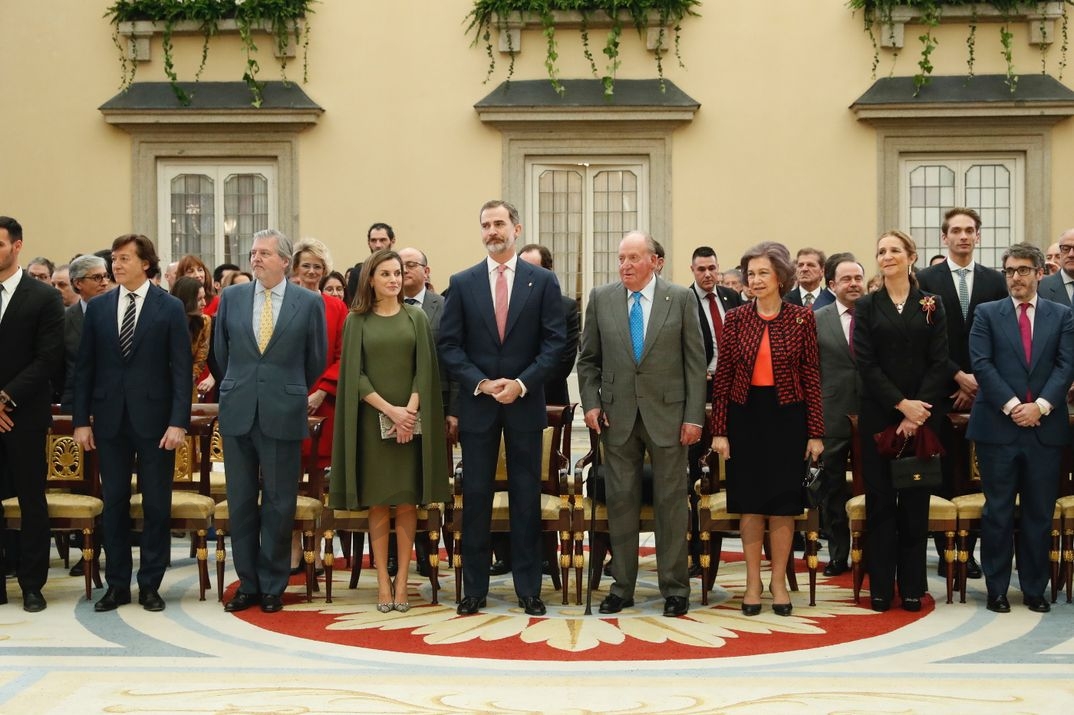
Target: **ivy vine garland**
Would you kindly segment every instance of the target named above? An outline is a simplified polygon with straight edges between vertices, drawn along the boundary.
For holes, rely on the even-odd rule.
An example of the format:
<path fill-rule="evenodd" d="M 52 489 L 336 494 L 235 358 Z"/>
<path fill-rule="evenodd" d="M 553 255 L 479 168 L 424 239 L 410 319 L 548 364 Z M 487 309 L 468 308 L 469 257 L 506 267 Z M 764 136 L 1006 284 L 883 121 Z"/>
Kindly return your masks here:
<path fill-rule="evenodd" d="M 933 67 L 930 58 L 938 43 L 933 33 L 942 19 L 944 6 L 970 6 L 969 31 L 966 41 L 968 75 L 973 77 L 976 54 L 976 36 L 978 21 L 978 6 L 990 6 L 1000 14 L 1002 19 L 999 30 L 1002 55 L 1006 64 L 1006 83 L 1012 93 L 1016 90 L 1018 77 L 1015 71 L 1013 50 L 1014 34 L 1009 27 L 1014 14 L 1044 3 L 1033 0 L 989 0 L 975 2 L 971 0 L 847 0 L 847 6 L 854 11 L 863 10 L 864 27 L 872 42 L 874 52 L 872 70 L 874 78 L 879 61 L 879 33 L 893 33 L 892 12 L 896 6 L 915 8 L 918 12 L 926 31 L 918 36 L 922 49 L 917 63 L 919 71 L 914 76 L 915 97 L 931 79 Z M 1063 9 L 1059 66 L 1059 78 L 1062 79 L 1068 47 L 1068 5 L 1074 4 L 1074 0 L 1061 0 Z M 1041 74 L 1045 74 L 1047 44 L 1041 43 Z M 1041 19 L 1040 29 L 1042 36 L 1046 34 L 1045 20 Z M 894 37 L 889 35 L 888 43 L 894 45 Z"/>
<path fill-rule="evenodd" d="M 299 21 L 313 12 L 311 5 L 318 0 L 114 0 L 104 15 L 113 25 L 113 41 L 119 50 L 121 66 L 121 90 L 125 91 L 135 79 L 137 64 L 128 54 L 120 29 L 122 23 L 149 21 L 162 25 L 162 47 L 164 55 L 164 71 L 179 102 L 186 107 L 193 97 L 181 87 L 174 67 L 172 37 L 178 22 L 196 22 L 203 39 L 200 63 L 194 78 L 198 82 L 207 61 L 210 39 L 218 33 L 221 20 L 234 20 L 238 29 L 245 59 L 243 78 L 252 93 L 251 105 L 261 107 L 264 83 L 256 79 L 260 69 L 256 56 L 258 49 L 252 38 L 252 29 L 266 26 L 280 58 L 281 69 L 286 82 L 287 49 L 292 39 L 303 48 L 303 82 L 308 80 L 309 23 L 302 25 Z"/>
<path fill-rule="evenodd" d="M 511 35 L 507 32 L 509 18 L 530 15 L 539 18 L 546 43 L 545 67 L 550 81 L 557 94 L 563 95 L 565 89 L 559 81 L 558 50 L 556 39 L 556 12 L 578 12 L 581 18 L 579 30 L 583 45 L 583 53 L 594 76 L 602 80 L 605 97 L 613 96 L 616 73 L 621 63 L 619 48 L 624 25 L 633 25 L 641 35 L 650 27 L 659 27 L 659 34 L 654 51 L 658 77 L 664 88 L 663 57 L 667 51 L 665 27 L 672 26 L 674 53 L 679 66 L 683 66 L 680 51 L 681 21 L 688 16 L 696 16 L 700 0 L 475 0 L 473 9 L 467 16 L 469 23 L 466 32 L 474 34 L 473 45 L 483 44 L 489 63 L 485 82 L 489 81 L 496 67 L 496 56 L 492 41 L 492 28 L 497 28 L 507 39 L 508 60 L 507 82 L 513 77 L 517 50 L 512 45 Z M 591 50 L 589 32 L 592 20 L 599 14 L 610 19 L 610 28 L 601 52 L 607 58 L 603 76 Z"/>

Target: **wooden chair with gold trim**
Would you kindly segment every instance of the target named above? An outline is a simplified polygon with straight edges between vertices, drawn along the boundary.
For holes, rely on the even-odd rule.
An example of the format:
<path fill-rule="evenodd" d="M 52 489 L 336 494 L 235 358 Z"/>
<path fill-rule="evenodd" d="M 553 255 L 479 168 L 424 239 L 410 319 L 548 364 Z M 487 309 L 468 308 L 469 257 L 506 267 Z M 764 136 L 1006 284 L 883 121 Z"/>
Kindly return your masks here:
<path fill-rule="evenodd" d="M 860 438 L 857 415 L 847 415 L 851 425 L 851 461 L 853 473 L 853 495 L 846 505 L 851 535 L 851 562 L 853 578 L 854 600 L 858 603 L 864 579 L 864 561 L 867 556 L 861 540 L 867 529 L 867 520 Z M 942 533 L 946 540 L 944 557 L 948 564 L 946 582 L 946 603 L 952 603 L 956 554 L 955 536 L 958 526 L 958 508 L 950 501 L 934 495 L 930 499 L 928 518 L 928 533 Z"/>
<path fill-rule="evenodd" d="M 698 506 L 699 532 L 702 543 L 701 563 L 702 573 L 702 588 L 701 605 L 707 605 L 717 574 L 721 558 L 723 534 L 740 532 L 740 515 L 728 511 L 726 491 L 721 488 L 725 480 L 725 466 L 723 461 L 716 453 L 708 452 L 702 458 Z M 809 577 L 809 606 L 815 606 L 819 543 L 819 513 L 817 509 L 808 508 L 794 518 L 794 531 L 805 533 L 806 539 L 805 555 Z M 793 549 L 788 558 L 787 579 L 790 590 L 797 592 L 798 588 Z M 768 551 L 767 534 L 764 550 Z M 712 468 L 715 461 L 715 475 Z"/>
<path fill-rule="evenodd" d="M 571 511 L 571 494 L 568 489 L 567 480 L 569 462 L 563 449 L 569 449 L 570 429 L 576 405 L 546 406 L 548 426 L 544 431 L 542 453 L 541 516 L 542 546 L 544 557 L 551 568 L 553 587 L 561 592 L 563 605 L 568 604 L 568 580 L 571 550 L 570 539 L 572 526 Z M 450 525 L 453 541 L 452 562 L 456 579 L 456 601 L 462 601 L 462 532 L 464 463 L 460 462 L 456 465 L 453 481 L 452 521 Z M 507 475 L 504 448 L 502 440 L 495 478 L 497 490 L 494 494 L 490 532 L 510 532 L 509 497 L 506 489 Z M 556 544 L 557 535 L 559 540 L 558 554 Z"/>
<path fill-rule="evenodd" d="M 205 591 L 211 589 L 207 560 L 207 533 L 212 524 L 216 503 L 209 495 L 209 476 L 211 469 L 209 448 L 215 424 L 215 417 L 196 414 L 192 416 L 187 438 L 181 446 L 175 450 L 175 462 L 173 478 L 170 523 L 170 530 L 191 532 L 194 555 L 197 560 L 199 579 L 199 600 L 205 601 Z M 136 492 L 131 495 L 130 511 L 133 531 L 138 532 L 143 530 L 144 516 L 142 493 Z"/>
<path fill-rule="evenodd" d="M 81 532 L 83 540 L 82 552 L 86 565 L 84 572 L 86 600 L 92 599 L 92 586 L 101 587 L 98 556 L 97 535 L 103 510 L 96 456 L 95 452 L 85 452 L 73 439 L 73 418 L 68 415 L 53 415 L 52 424 L 43 446 L 47 454 L 46 497 L 51 532 L 63 534 Z M 21 530 L 22 513 L 16 496 L 2 501 L 3 529 Z"/>
<path fill-rule="evenodd" d="M 315 457 L 325 417 L 309 416 L 308 423 L 310 436 L 313 441 L 312 455 L 307 461 L 305 474 L 307 478 L 303 480 L 300 475 L 299 493 L 296 499 L 296 510 L 292 530 L 301 534 L 305 569 L 306 602 L 312 602 L 312 593 L 319 588 L 315 571 L 316 542 L 315 537 L 324 508 L 324 470 L 317 466 Z M 226 559 L 225 538 L 228 530 L 230 517 L 227 499 L 216 504 L 214 515 L 214 524 L 217 534 L 217 549 L 216 556 L 218 601 L 223 601 L 224 581 Z M 217 433 L 211 443 L 211 448 L 223 461 L 223 444 Z"/>

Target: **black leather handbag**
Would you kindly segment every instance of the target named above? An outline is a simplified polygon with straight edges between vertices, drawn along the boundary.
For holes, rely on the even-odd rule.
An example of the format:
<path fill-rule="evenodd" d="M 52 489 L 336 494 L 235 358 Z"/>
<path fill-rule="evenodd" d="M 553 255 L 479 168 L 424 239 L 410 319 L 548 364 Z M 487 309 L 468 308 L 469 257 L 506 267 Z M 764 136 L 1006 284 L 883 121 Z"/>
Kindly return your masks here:
<path fill-rule="evenodd" d="M 937 454 L 927 458 L 916 457 L 901 457 L 908 441 L 904 444 L 897 457 L 890 462 L 892 483 L 895 489 L 913 489 L 922 488 L 933 489 L 942 485 L 942 474 L 940 460 Z"/>
<path fill-rule="evenodd" d="M 807 459 L 805 462 L 805 471 L 802 484 L 804 499 L 811 508 L 819 508 L 822 501 L 823 482 L 821 476 L 824 464 Z"/>

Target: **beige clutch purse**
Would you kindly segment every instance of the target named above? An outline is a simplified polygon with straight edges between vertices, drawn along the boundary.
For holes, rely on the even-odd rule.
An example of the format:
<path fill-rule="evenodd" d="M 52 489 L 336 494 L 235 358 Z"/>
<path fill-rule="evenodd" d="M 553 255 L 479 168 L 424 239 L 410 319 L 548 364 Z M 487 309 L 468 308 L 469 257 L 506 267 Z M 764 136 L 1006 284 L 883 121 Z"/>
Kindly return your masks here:
<path fill-rule="evenodd" d="M 383 413 L 379 413 L 380 435 L 382 439 L 395 439 L 395 433 L 389 434 L 389 431 L 394 427 L 394 423 L 388 416 Z M 416 417 L 416 421 L 413 434 L 416 436 L 422 434 L 421 414 L 420 410 Z"/>

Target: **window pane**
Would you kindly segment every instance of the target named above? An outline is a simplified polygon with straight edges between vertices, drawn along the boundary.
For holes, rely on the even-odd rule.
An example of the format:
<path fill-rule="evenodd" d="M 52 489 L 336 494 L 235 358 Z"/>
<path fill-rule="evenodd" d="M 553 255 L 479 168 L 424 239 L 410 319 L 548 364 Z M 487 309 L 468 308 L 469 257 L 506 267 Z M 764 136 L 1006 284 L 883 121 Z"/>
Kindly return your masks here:
<path fill-rule="evenodd" d="M 1012 234 L 1011 220 L 1012 208 L 1010 187 L 1012 179 L 1010 169 L 1005 164 L 971 164 L 965 171 L 965 179 L 967 186 L 977 187 L 971 190 L 967 188 L 965 205 L 978 211 L 982 218 L 982 234 L 976 259 L 986 266 L 997 267 L 1003 251 L 1010 243 Z"/>
<path fill-rule="evenodd" d="M 638 218 L 637 207 L 638 198 L 637 187 L 637 174 L 627 170 L 606 170 L 597 172 L 594 177 L 594 220 L 595 224 L 594 239 L 594 258 L 602 254 L 603 260 L 598 264 L 595 259 L 593 280 L 595 285 L 600 285 L 616 280 L 618 276 L 618 244 L 624 233 L 637 227 Z"/>
<path fill-rule="evenodd" d="M 177 260 L 185 254 L 195 254 L 209 265 L 213 265 L 215 235 L 214 230 L 215 213 L 214 204 L 214 182 L 210 177 L 199 174 L 181 174 L 171 180 L 170 190 L 171 200 L 171 234 L 169 238 L 173 260 Z"/>
<path fill-rule="evenodd" d="M 943 212 L 952 205 L 951 200 L 954 195 L 956 172 L 947 165 L 937 164 L 917 167 L 909 171 L 909 208 L 910 224 L 907 228 L 918 246 L 919 263 L 923 266 L 929 255 L 942 251 L 942 246 L 939 238 Z"/>
<path fill-rule="evenodd" d="M 225 226 L 234 228 L 226 238 L 224 254 L 224 261 L 246 266 L 247 257 L 252 246 L 252 234 L 268 228 L 268 181 L 262 174 L 231 174 L 224 181 Z"/>
<path fill-rule="evenodd" d="M 537 242 L 549 248 L 553 255 L 555 272 L 565 295 L 581 300 L 583 288 L 583 263 L 584 255 L 582 242 L 583 208 L 582 175 L 575 170 L 545 170 L 538 177 L 539 194 L 537 206 L 539 221 Z"/>

